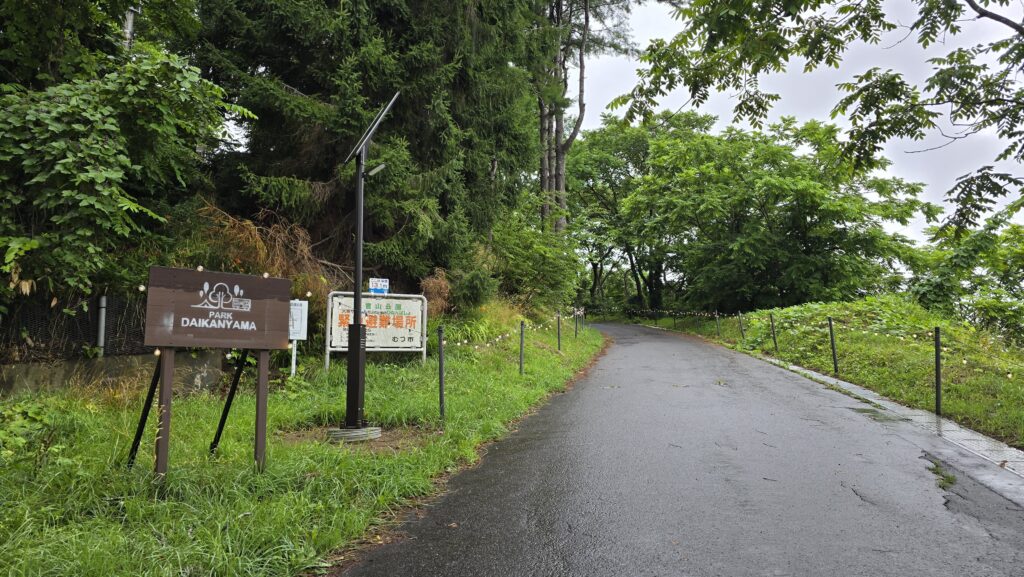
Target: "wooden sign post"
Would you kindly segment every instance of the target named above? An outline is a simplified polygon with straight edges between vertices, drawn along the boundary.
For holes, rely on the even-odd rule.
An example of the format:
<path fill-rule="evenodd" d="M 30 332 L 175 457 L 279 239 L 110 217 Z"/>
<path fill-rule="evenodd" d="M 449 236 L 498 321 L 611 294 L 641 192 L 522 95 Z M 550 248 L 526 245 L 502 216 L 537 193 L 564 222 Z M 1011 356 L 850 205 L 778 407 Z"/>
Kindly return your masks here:
<path fill-rule="evenodd" d="M 258 361 L 254 458 L 258 470 L 263 470 L 266 463 L 266 440 L 270 350 L 288 348 L 291 280 L 285 279 L 198 270 L 151 267 L 148 290 L 145 336 L 145 346 L 159 347 L 160 358 L 158 408 L 159 429 L 157 434 L 155 472 L 160 477 L 165 476 L 168 469 L 174 363 L 174 354 L 177 347 L 218 348 L 256 350 Z M 220 431 L 211 448 L 215 450 Z M 232 386 L 237 386 L 239 371 Z M 221 423 L 227 418 L 227 406 Z"/>

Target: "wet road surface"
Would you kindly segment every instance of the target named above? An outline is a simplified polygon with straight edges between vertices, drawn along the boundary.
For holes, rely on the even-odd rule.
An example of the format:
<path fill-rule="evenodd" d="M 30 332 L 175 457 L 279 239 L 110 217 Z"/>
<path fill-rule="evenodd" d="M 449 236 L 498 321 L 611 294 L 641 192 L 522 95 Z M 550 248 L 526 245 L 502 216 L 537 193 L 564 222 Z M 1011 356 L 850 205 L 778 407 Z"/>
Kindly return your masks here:
<path fill-rule="evenodd" d="M 557 396 L 506 440 L 490 446 L 481 464 L 452 478 L 447 494 L 399 530 L 405 538 L 365 553 L 361 562 L 347 570 L 346 576 L 758 576 L 1024 576 L 1024 511 L 949 466 L 958 481 L 947 491 L 939 488 L 930 463 L 907 425 L 864 413 L 865 404 L 757 359 L 691 338 L 639 327 L 611 325 L 599 327 L 616 340 L 607 353 L 569 393 Z"/>

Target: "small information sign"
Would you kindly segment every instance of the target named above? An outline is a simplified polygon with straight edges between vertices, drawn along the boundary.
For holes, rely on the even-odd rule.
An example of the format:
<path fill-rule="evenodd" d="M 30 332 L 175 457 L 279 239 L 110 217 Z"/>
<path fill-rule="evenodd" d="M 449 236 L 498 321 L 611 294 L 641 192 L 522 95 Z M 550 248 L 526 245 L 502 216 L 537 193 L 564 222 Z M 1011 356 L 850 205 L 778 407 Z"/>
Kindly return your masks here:
<path fill-rule="evenodd" d="M 374 295 L 386 295 L 389 291 L 389 279 L 381 278 L 369 278 L 369 292 Z"/>
<path fill-rule="evenodd" d="M 290 300 L 289 330 L 289 340 L 295 341 L 300 340 L 307 340 L 308 312 L 308 301 L 300 300 Z"/>

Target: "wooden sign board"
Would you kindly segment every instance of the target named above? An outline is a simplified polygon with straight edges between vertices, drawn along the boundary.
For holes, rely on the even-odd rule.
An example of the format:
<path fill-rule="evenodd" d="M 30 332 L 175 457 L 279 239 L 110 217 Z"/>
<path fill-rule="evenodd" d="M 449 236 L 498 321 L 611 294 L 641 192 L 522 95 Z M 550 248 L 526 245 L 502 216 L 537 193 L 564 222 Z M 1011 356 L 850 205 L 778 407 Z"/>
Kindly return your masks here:
<path fill-rule="evenodd" d="M 256 350 L 287 349 L 289 341 L 289 319 L 291 280 L 241 274 L 158 267 L 151 267 L 148 288 L 144 345 L 156 347 L 236 348 Z"/>

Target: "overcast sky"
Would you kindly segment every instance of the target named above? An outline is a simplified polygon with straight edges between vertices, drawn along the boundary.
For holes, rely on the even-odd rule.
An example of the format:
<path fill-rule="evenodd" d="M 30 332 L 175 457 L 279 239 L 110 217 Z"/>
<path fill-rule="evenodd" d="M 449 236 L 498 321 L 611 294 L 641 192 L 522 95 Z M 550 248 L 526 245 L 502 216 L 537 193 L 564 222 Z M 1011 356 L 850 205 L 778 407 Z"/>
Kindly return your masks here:
<path fill-rule="evenodd" d="M 821 69 L 809 74 L 802 73 L 802 61 L 785 73 L 766 77 L 763 81 L 764 90 L 780 93 L 781 99 L 772 110 L 770 120 L 786 115 L 802 120 L 818 119 L 828 121 L 832 108 L 842 95 L 835 86 L 873 67 L 890 68 L 904 73 L 910 81 L 922 81 L 930 74 L 931 66 L 925 61 L 929 58 L 944 55 L 958 46 L 967 46 L 1007 36 L 1007 29 L 999 24 L 980 21 L 963 23 L 963 34 L 924 50 L 911 37 L 899 44 L 906 31 L 894 31 L 878 45 L 857 45 L 849 51 L 839 69 Z M 937 134 L 924 141 L 893 141 L 886 146 L 885 155 L 894 162 L 889 174 L 925 184 L 925 199 L 938 203 L 944 203 L 944 194 L 954 183 L 957 177 L 993 161 L 1001 150 L 1000 141 L 992 134 L 979 134 L 937 150 L 917 153 L 910 152 L 943 144 L 947 140 Z M 638 63 L 628 58 L 606 56 L 588 60 L 586 72 L 586 99 L 588 106 L 584 128 L 596 128 L 611 99 L 630 90 L 635 83 Z M 653 38 L 670 38 L 682 28 L 680 22 L 672 18 L 671 8 L 654 2 L 633 9 L 631 26 L 636 44 L 642 48 Z M 717 94 L 698 111 L 719 116 L 719 128 L 731 123 L 734 100 L 727 94 Z M 886 10 L 904 24 L 912 23 L 916 10 L 908 0 L 888 0 Z M 664 98 L 661 104 L 666 109 L 677 110 L 687 101 L 686 93 L 679 91 Z M 922 239 L 923 219 L 900 231 L 909 236 Z M 1003 163 L 1000 167 L 1009 172 L 1017 172 L 1020 168 L 1014 163 Z M 842 118 L 830 122 L 846 125 Z"/>

